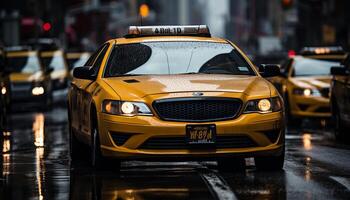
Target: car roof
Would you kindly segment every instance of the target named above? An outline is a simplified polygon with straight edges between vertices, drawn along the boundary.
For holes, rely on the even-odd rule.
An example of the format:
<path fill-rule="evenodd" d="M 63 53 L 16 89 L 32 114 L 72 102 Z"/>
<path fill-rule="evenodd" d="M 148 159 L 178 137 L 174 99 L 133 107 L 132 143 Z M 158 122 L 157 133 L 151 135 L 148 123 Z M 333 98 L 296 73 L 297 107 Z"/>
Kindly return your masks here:
<path fill-rule="evenodd" d="M 117 44 L 126 44 L 135 43 L 154 42 L 175 42 L 179 41 L 198 42 L 204 42 L 223 43 L 228 43 L 227 40 L 219 38 L 214 37 L 210 37 L 190 36 L 143 36 L 143 37 L 123 38 L 118 38 L 110 40 L 109 42 L 113 42 Z"/>

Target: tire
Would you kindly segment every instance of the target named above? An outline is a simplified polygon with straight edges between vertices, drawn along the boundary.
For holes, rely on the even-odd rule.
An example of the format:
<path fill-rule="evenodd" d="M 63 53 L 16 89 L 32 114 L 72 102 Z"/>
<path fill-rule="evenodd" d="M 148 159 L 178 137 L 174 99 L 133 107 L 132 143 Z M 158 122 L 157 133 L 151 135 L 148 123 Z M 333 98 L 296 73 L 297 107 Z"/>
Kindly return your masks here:
<path fill-rule="evenodd" d="M 223 172 L 240 171 L 245 170 L 245 159 L 243 158 L 221 158 L 223 159 L 218 159 L 217 162 L 218 166 L 218 170 Z"/>
<path fill-rule="evenodd" d="M 108 169 L 120 171 L 120 161 L 116 159 L 109 159 L 105 158 L 102 154 L 99 136 L 98 127 L 98 123 L 96 117 L 96 111 L 92 112 L 91 122 L 92 126 L 91 135 L 91 152 L 90 159 L 91 167 L 92 167 L 97 170 L 104 169 Z"/>
<path fill-rule="evenodd" d="M 338 111 L 335 112 L 334 121 L 335 124 L 334 129 L 334 133 L 336 140 L 343 141 L 341 140 L 345 139 L 345 136 L 346 128 L 342 121 L 340 117 L 340 115 Z"/>
<path fill-rule="evenodd" d="M 289 126 L 296 127 L 301 127 L 302 123 L 302 119 L 295 117 L 291 114 L 289 100 L 288 94 L 286 94 L 284 95 L 285 99 L 284 98 L 285 106 L 284 104 L 285 108 L 285 115 L 286 123 L 289 128 Z"/>
<path fill-rule="evenodd" d="M 258 170 L 267 171 L 278 171 L 283 169 L 285 153 L 285 148 L 283 148 L 282 154 L 278 156 L 260 157 L 255 157 L 255 165 Z"/>
<path fill-rule="evenodd" d="M 82 153 L 84 152 L 81 152 L 82 145 L 78 140 L 74 134 L 72 129 L 71 122 L 71 116 L 69 111 L 68 114 L 68 120 L 69 138 L 69 150 L 71 161 L 73 164 L 77 162 L 75 161 L 81 160 L 82 156 L 83 158 Z"/>

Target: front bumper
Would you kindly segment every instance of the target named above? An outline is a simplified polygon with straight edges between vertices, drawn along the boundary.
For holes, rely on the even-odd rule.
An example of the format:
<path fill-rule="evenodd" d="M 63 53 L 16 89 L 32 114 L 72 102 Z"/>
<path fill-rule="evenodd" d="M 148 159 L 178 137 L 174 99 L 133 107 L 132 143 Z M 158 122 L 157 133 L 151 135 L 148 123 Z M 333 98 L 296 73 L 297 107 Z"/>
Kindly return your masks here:
<path fill-rule="evenodd" d="M 277 156 L 281 154 L 284 146 L 284 124 L 282 112 L 274 112 L 276 113 L 258 114 L 260 113 L 243 114 L 236 119 L 224 121 L 203 123 L 192 123 L 163 121 L 155 117 L 144 116 L 130 117 L 110 115 L 102 113 L 98 114 L 101 147 L 103 155 L 109 157 L 115 157 L 123 159 L 148 159 L 152 158 L 171 159 L 187 159 L 216 159 L 220 157 L 227 157 L 234 156 L 243 157 L 266 156 Z M 244 137 L 252 141 L 254 145 L 230 147 L 211 147 L 203 146 L 200 148 L 192 148 L 186 144 L 186 145 L 174 149 L 169 142 L 169 149 L 165 144 L 162 149 L 143 148 L 145 143 L 150 139 L 155 138 L 169 138 L 170 142 L 174 138 L 185 138 L 186 133 L 185 128 L 187 124 L 216 124 L 217 138 L 230 136 L 229 137 L 233 138 L 232 142 L 235 142 L 234 138 Z M 120 136 L 125 136 L 126 140 L 121 143 L 114 138 L 124 138 Z M 118 134 L 118 137 L 113 137 L 113 134 Z"/>
<path fill-rule="evenodd" d="M 322 118 L 322 117 L 326 118 L 331 117 L 331 113 L 330 109 L 329 98 L 321 97 L 308 97 L 296 95 L 292 95 L 289 100 L 290 105 L 290 111 L 293 116 L 300 117 L 318 117 Z"/>

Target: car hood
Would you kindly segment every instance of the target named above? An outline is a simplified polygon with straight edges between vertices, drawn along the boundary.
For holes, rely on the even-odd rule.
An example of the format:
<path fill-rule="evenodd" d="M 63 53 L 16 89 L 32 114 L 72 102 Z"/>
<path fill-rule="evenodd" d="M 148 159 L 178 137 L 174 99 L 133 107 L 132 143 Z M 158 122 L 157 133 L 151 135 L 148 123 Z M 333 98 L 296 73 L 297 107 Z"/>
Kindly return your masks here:
<path fill-rule="evenodd" d="M 164 94 L 166 93 L 211 92 L 245 93 L 243 94 L 251 96 L 257 95 L 258 96 L 270 95 L 270 90 L 269 83 L 261 77 L 255 76 L 222 75 L 206 74 L 195 74 L 191 75 L 163 75 L 141 76 L 120 77 L 108 78 L 103 79 L 118 95 L 124 99 L 133 99 L 133 97 L 138 97 L 142 98 L 149 95 Z"/>
<path fill-rule="evenodd" d="M 319 76 L 315 77 L 296 77 L 291 79 L 291 82 L 298 87 L 305 88 L 319 89 L 320 88 L 328 88 L 330 87 L 331 77 L 329 76 Z"/>

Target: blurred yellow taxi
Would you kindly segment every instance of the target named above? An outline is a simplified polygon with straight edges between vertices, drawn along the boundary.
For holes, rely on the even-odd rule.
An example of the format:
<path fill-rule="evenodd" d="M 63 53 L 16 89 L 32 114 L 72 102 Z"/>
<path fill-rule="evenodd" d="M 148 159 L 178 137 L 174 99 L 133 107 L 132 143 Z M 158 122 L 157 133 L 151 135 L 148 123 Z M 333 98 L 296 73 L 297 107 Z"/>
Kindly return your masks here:
<path fill-rule="evenodd" d="M 335 136 L 338 140 L 342 140 L 342 141 L 350 139 L 350 135 L 348 131 L 350 127 L 350 54 L 348 54 L 344 61 L 343 60 L 342 65 L 337 67 L 335 66 L 331 68 L 332 79 L 331 86 L 331 95 L 330 99 L 331 103 L 332 119 L 333 117 L 335 127 L 334 128 L 334 132 Z"/>
<path fill-rule="evenodd" d="M 7 61 L 7 66 L 11 72 L 10 76 L 11 86 L 11 103 L 12 109 L 23 108 L 29 106 L 39 106 L 45 109 L 50 107 L 52 100 L 51 84 L 50 79 L 50 74 L 53 69 L 43 67 L 40 61 L 39 56 L 37 51 L 25 50 L 23 51 L 9 51 L 6 53 Z"/>
<path fill-rule="evenodd" d="M 116 161 L 134 159 L 199 159 L 204 160 L 209 159 L 218 160 L 220 166 L 233 167 L 234 160 L 246 157 L 255 157 L 256 167 L 264 169 L 282 169 L 284 161 L 284 129 L 283 104 L 277 90 L 255 70 L 253 65 L 244 53 L 236 46 L 227 40 L 211 37 L 207 25 L 197 26 L 164 26 L 130 27 L 129 34 L 123 38 L 113 39 L 105 43 L 90 57 L 85 66 L 74 69 L 72 84 L 69 90 L 69 123 L 72 161 L 82 157 L 82 142 L 91 146 L 91 165 L 97 167 L 105 165 L 105 158 L 112 158 Z M 261 73 L 266 77 L 279 74 L 279 67 L 275 65 L 264 65 Z"/>
<path fill-rule="evenodd" d="M 345 58 L 346 54 L 341 47 L 307 47 L 302 50 L 300 55 L 294 56 L 285 61 L 282 65 L 282 76 L 270 78 L 271 82 L 279 89 L 281 94 L 284 98 L 285 102 L 286 113 L 289 119 L 288 122 L 299 122 L 300 119 L 304 117 L 311 117 L 328 118 L 331 116 L 329 100 L 330 92 L 330 83 L 331 79 L 330 72 L 330 68 L 334 66 L 339 66 L 341 61 Z"/>
<path fill-rule="evenodd" d="M 52 88 L 54 90 L 58 90 L 67 88 L 67 83 L 69 76 L 69 72 L 68 65 L 65 58 L 65 54 L 64 51 L 60 50 L 57 50 L 53 51 L 44 51 L 40 52 L 40 57 L 42 62 L 44 66 L 44 68 L 52 68 L 53 70 L 51 74 Z"/>
<path fill-rule="evenodd" d="M 6 64 L 5 54 L 5 50 L 1 47 L 0 48 L 0 131 L 2 131 L 6 129 L 7 116 L 10 110 L 10 80 L 9 76 L 10 72 Z"/>

